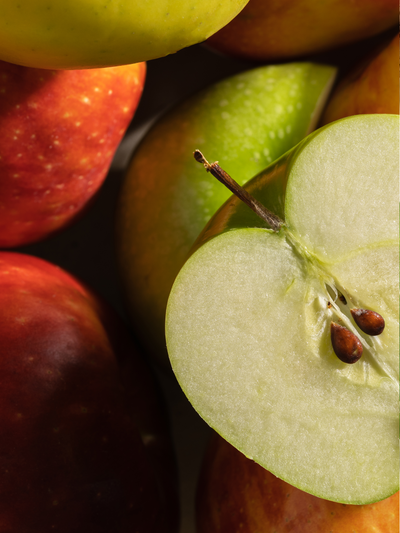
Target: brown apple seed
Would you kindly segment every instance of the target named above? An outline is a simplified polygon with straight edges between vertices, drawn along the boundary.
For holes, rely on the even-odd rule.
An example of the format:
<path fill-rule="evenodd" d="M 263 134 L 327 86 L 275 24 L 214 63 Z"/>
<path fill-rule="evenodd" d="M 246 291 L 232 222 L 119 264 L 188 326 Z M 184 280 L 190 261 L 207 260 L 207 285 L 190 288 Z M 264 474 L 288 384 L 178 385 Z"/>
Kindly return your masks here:
<path fill-rule="evenodd" d="M 385 326 L 385 322 L 382 316 L 378 313 L 371 310 L 356 308 L 350 310 L 354 320 L 359 328 L 365 333 L 372 336 L 380 335 L 384 329 Z"/>
<path fill-rule="evenodd" d="M 337 357 L 343 362 L 349 364 L 353 364 L 359 360 L 363 352 L 363 348 L 361 343 L 357 336 L 348 329 L 334 322 L 331 322 L 331 340 L 333 349 Z"/>

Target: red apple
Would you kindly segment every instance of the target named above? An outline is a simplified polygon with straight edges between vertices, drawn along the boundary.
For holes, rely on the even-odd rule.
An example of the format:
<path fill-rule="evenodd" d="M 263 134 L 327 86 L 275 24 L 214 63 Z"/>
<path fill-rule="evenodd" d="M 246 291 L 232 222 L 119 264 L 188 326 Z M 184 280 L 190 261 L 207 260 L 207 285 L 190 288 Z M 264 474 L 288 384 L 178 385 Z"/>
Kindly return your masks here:
<path fill-rule="evenodd" d="M 40 240 L 70 224 L 89 203 L 107 175 L 114 154 L 136 110 L 144 84 L 146 68 L 145 63 L 100 69 L 59 71 L 28 68 L 0 62 L 0 196 L 0 247 L 6 248 L 19 246 Z"/>
<path fill-rule="evenodd" d="M 322 125 L 347 116 L 359 114 L 369 114 L 378 113 L 399 114 L 399 37 L 397 33 L 386 45 L 367 58 L 354 68 L 339 84 L 330 98 L 322 118 Z"/>
<path fill-rule="evenodd" d="M 205 456 L 198 487 L 197 500 L 197 533 L 371 533 L 399 533 L 399 493 L 377 503 L 366 505 L 347 505 L 320 499 L 289 485 L 246 457 L 219 436 L 214 435 Z"/>
<path fill-rule="evenodd" d="M 314 0 L 250 0 L 241 12 L 227 25 L 208 39 L 207 43 L 213 48 L 233 56 L 262 61 L 297 57 L 330 49 L 375 35 L 397 24 L 399 7 L 398 0 L 324 0 L 323 2 Z"/>
<path fill-rule="evenodd" d="M 78 280 L 56 266 L 32 256 L 11 252 L 0 252 L 0 473 L 0 531 L 12 533 L 41 533 L 53 531 L 61 533 L 168 533 L 175 531 L 177 523 L 176 476 L 174 458 L 165 413 L 159 401 L 158 390 L 149 369 L 135 351 L 125 328 L 111 309 Z"/>

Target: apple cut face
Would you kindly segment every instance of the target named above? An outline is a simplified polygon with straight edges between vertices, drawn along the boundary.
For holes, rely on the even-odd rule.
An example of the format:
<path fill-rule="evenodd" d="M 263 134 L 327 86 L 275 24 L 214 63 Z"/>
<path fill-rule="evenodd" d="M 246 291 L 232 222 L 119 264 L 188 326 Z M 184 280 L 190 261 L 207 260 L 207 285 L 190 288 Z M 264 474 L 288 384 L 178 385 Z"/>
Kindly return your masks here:
<path fill-rule="evenodd" d="M 303 490 L 325 499 L 352 504 L 364 504 L 384 499 L 399 489 L 398 442 L 398 338 L 399 259 L 398 254 L 398 155 L 399 131 L 398 118 L 387 115 L 366 115 L 343 119 L 317 131 L 248 184 L 250 189 L 284 217 L 285 224 L 277 233 L 264 227 L 262 222 L 246 214 L 247 206 L 233 198 L 224 205 L 205 230 L 204 237 L 179 274 L 169 298 L 166 326 L 167 343 L 172 366 L 179 382 L 193 405 L 207 423 L 242 452 L 282 479 Z M 362 342 L 363 354 L 357 363 L 347 364 L 339 360 L 332 347 L 331 322 L 347 327 Z M 385 328 L 379 336 L 368 336 L 356 326 L 350 310 L 356 308 L 369 309 L 379 313 L 385 319 Z"/>

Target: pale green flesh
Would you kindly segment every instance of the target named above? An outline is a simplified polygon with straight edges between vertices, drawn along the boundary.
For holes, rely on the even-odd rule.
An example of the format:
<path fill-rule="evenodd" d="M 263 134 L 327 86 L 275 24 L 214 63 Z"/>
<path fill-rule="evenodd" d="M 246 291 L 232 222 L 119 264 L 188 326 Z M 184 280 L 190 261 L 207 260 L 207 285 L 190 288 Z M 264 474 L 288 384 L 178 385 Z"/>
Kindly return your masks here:
<path fill-rule="evenodd" d="M 387 154 L 385 181 L 378 176 L 378 166 L 369 160 L 370 187 L 364 187 L 352 209 L 341 209 L 339 222 L 348 230 L 342 233 L 328 218 L 337 216 L 327 204 L 338 205 L 338 198 L 345 189 L 345 178 L 336 187 L 318 187 L 318 159 L 326 150 L 319 140 L 308 145 L 310 166 L 305 181 L 302 174 L 291 174 L 288 184 L 286 210 L 287 220 L 299 220 L 299 235 L 295 224 L 277 234 L 261 228 L 243 228 L 226 232 L 210 240 L 193 254 L 179 274 L 169 299 L 166 328 L 168 349 L 173 368 L 184 391 L 201 416 L 225 438 L 245 454 L 293 485 L 326 499 L 355 504 L 377 501 L 395 492 L 399 488 L 398 441 L 398 327 L 398 226 L 389 224 L 398 200 L 397 188 L 398 176 L 397 149 Z M 333 352 L 330 339 L 330 322 L 341 321 L 359 335 L 364 345 L 363 358 L 353 366 L 342 363 Z M 382 335 L 373 338 L 359 332 L 350 316 L 349 308 L 355 306 L 371 308 L 384 316 L 386 327 Z M 331 169 L 331 177 L 323 176 L 325 182 L 342 175 L 353 185 L 356 179 L 351 170 L 356 153 L 344 157 L 345 147 Z M 294 205 L 302 205 L 307 220 L 314 221 L 312 212 L 319 202 L 327 208 L 320 210 L 319 225 L 312 223 L 306 228 Z M 396 129 L 393 122 L 389 137 L 375 124 L 375 144 L 393 145 Z M 353 137 L 344 124 L 341 142 L 348 147 Z M 355 227 L 360 239 L 354 239 L 353 223 L 361 218 L 366 229 Z M 335 296 L 336 288 L 343 292 L 349 305 L 345 306 Z M 366 209 L 370 214 L 380 201 L 373 223 L 365 214 Z M 377 184 L 386 191 L 386 196 L 374 193 Z M 300 163 L 303 152 L 295 164 Z"/>

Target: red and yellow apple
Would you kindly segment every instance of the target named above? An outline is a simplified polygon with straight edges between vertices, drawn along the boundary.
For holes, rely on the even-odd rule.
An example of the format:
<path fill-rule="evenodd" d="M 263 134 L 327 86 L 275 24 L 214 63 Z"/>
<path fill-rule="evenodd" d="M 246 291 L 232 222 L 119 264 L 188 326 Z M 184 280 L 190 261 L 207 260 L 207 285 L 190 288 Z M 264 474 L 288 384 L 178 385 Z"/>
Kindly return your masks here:
<path fill-rule="evenodd" d="M 136 351 L 125 328 L 114 311 L 78 280 L 54 265 L 32 256 L 11 252 L 0 252 L 0 376 L 0 436 L 1 440 L 0 527 L 2 531 L 41 533 L 48 531 L 86 533 L 171 533 L 176 531 L 177 523 L 176 475 L 174 457 L 164 410 L 159 401 L 157 386 L 149 369 Z"/>
<path fill-rule="evenodd" d="M 273 60 L 297 57 L 330 49 L 375 35 L 397 24 L 399 7 L 397 0 L 327 0 L 320 2 L 313 0 L 250 0 L 243 10 L 227 25 L 207 40 L 211 47 L 230 55 L 260 61 Z"/>
<path fill-rule="evenodd" d="M 0 123 L 0 247 L 4 248 L 20 246 L 40 240 L 68 225 L 85 209 L 105 179 L 115 152 L 134 114 L 141 96 L 145 78 L 146 66 L 142 63 L 104 69 L 68 71 L 41 70 L 18 66 L 0 61 L 0 111 L 2 119 Z"/>
<path fill-rule="evenodd" d="M 281 480 L 242 454 L 223 439 L 215 434 L 212 439 L 205 455 L 198 486 L 197 501 L 197 533 L 292 533 L 398 533 L 399 529 L 399 492 L 377 503 L 366 505 L 347 505 L 321 499 L 300 490 Z"/>
<path fill-rule="evenodd" d="M 321 121 L 322 125 L 350 115 L 378 113 L 382 114 L 399 114 L 399 36 L 397 33 L 386 45 L 344 77 L 329 99 Z"/>

